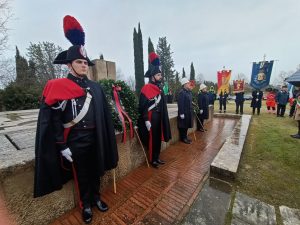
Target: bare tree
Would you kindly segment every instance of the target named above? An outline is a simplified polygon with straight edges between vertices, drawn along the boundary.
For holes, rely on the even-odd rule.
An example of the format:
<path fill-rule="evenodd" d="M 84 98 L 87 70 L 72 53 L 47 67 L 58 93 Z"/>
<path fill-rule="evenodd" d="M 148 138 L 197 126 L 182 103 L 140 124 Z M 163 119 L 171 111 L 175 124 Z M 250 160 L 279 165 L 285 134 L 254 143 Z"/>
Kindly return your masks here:
<path fill-rule="evenodd" d="M 129 76 L 128 78 L 127 76 L 125 83 L 126 81 L 126 83 L 132 91 L 135 91 L 135 80 L 134 76 Z"/>
<path fill-rule="evenodd" d="M 287 71 L 281 71 L 277 76 L 274 81 L 274 84 L 277 85 L 281 85 L 285 83 L 285 79 L 294 73 L 294 71 L 290 71 L 286 72 Z"/>
<path fill-rule="evenodd" d="M 16 71 L 14 59 L 5 59 L 0 61 L 0 89 L 2 89 L 4 88 L 14 81 L 16 77 Z"/>
<path fill-rule="evenodd" d="M 8 38 L 8 23 L 11 18 L 12 18 L 13 14 L 11 13 L 10 0 L 0 0 L 0 55 L 2 55 L 2 52 L 6 49 Z"/>
<path fill-rule="evenodd" d="M 198 73 L 200 74 L 197 74 L 196 79 L 196 81 L 200 83 L 200 84 L 204 82 L 204 75 L 202 73 Z"/>
<path fill-rule="evenodd" d="M 125 76 L 121 69 L 122 68 L 117 68 L 116 75 L 116 80 L 121 80 L 125 81 Z"/>
<path fill-rule="evenodd" d="M 235 75 L 235 80 L 243 80 L 246 82 L 244 83 L 249 83 L 249 80 L 244 73 L 237 73 L 239 74 Z"/>

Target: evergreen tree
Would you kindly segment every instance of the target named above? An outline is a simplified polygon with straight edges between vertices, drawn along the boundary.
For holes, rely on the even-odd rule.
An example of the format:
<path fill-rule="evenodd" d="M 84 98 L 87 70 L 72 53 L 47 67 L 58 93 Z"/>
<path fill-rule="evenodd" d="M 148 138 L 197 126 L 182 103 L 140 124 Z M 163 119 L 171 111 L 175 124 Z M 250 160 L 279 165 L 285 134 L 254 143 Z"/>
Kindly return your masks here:
<path fill-rule="evenodd" d="M 190 80 L 195 80 L 195 72 L 193 64 L 193 63 L 192 61 L 190 68 Z"/>
<path fill-rule="evenodd" d="M 179 72 L 176 71 L 175 74 L 175 83 L 177 86 L 180 82 L 179 77 Z"/>
<path fill-rule="evenodd" d="M 30 45 L 28 49 L 28 55 L 30 60 L 34 63 L 35 67 L 35 71 L 38 82 L 43 86 L 47 81 L 51 79 L 63 77 L 64 73 L 62 65 L 53 64 L 53 62 L 57 55 L 62 51 L 61 47 L 57 46 L 53 43 L 47 42 L 40 42 L 37 44 L 30 43 Z"/>
<path fill-rule="evenodd" d="M 25 59 L 27 58 L 22 57 L 20 54 L 18 47 L 16 47 L 16 54 L 15 58 L 16 66 L 16 79 L 14 85 L 25 87 L 29 87 L 27 86 L 30 85 L 29 76 L 30 78 L 30 72 L 27 60 Z"/>
<path fill-rule="evenodd" d="M 142 35 L 140 27 L 140 23 L 139 22 L 138 28 L 138 33 L 134 27 L 133 37 L 134 51 L 134 55 L 135 73 L 135 79 L 136 87 L 135 85 L 136 94 L 139 95 L 141 89 L 144 84 L 144 71 L 143 52 L 143 48 Z"/>
<path fill-rule="evenodd" d="M 161 37 L 163 38 L 159 38 L 157 49 L 157 53 L 160 57 L 161 64 L 162 70 L 162 74 L 164 78 L 164 82 L 169 83 L 167 84 L 171 85 L 175 83 L 175 76 L 173 68 L 174 66 L 174 62 L 172 58 L 172 54 L 170 44 L 167 43 L 167 41 L 166 37 Z"/>
<path fill-rule="evenodd" d="M 185 78 L 186 76 L 185 71 L 183 66 L 182 74 L 182 78 Z"/>
<path fill-rule="evenodd" d="M 155 52 L 153 44 L 149 36 L 148 41 L 148 56 L 151 52 Z M 150 63 L 148 59 L 148 61 L 148 67 L 149 69 L 149 65 Z"/>

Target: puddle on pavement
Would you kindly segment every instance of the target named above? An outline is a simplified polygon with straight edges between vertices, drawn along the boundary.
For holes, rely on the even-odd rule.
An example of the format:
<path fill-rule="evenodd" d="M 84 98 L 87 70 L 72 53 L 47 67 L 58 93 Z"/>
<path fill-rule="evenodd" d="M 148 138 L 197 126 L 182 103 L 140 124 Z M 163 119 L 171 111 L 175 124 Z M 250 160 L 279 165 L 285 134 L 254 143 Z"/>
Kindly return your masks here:
<path fill-rule="evenodd" d="M 232 188 L 230 184 L 226 182 L 213 178 L 209 178 L 204 185 L 201 191 L 196 198 L 188 213 L 185 217 L 181 223 L 181 225 L 189 225 L 193 224 L 206 225 L 223 225 L 225 220 L 226 214 L 229 208 L 230 204 Z"/>
<path fill-rule="evenodd" d="M 7 118 L 13 121 L 16 121 L 20 119 L 21 118 L 18 114 L 14 113 L 10 113 L 6 115 Z"/>

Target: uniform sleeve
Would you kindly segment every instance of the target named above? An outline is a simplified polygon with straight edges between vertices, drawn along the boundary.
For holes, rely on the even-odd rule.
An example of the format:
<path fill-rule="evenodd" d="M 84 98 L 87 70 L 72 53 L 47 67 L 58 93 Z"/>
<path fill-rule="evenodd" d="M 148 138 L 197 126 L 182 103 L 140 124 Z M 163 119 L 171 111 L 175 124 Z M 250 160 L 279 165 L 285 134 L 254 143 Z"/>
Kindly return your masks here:
<path fill-rule="evenodd" d="M 142 116 L 144 120 L 144 121 L 148 121 L 149 120 L 148 115 L 148 100 L 145 96 L 145 95 L 141 93 L 140 95 L 139 102 L 139 111 Z"/>
<path fill-rule="evenodd" d="M 56 109 L 52 108 L 52 117 L 54 130 L 56 146 L 57 146 L 58 150 L 63 150 L 67 148 L 66 142 L 64 140 L 64 130 L 62 118 L 63 116 L 63 112 L 61 108 Z"/>
<path fill-rule="evenodd" d="M 184 114 L 184 97 L 183 92 L 180 92 L 178 96 L 178 111 L 179 115 Z"/>
<path fill-rule="evenodd" d="M 198 106 L 200 110 L 203 109 L 202 99 L 202 95 L 200 93 L 198 96 Z"/>

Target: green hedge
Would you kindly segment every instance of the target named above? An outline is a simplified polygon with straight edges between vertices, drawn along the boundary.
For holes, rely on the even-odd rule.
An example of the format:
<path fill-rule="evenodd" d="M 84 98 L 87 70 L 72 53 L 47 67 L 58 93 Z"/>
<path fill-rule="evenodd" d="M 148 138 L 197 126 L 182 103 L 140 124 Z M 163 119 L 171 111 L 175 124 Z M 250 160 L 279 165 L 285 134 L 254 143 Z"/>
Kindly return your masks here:
<path fill-rule="evenodd" d="M 35 109 L 39 107 L 39 99 L 41 95 L 41 89 L 34 87 L 22 87 L 11 85 L 10 85 L 3 90 L 1 94 L 2 96 L 3 107 L 6 111 L 15 110 Z"/>

